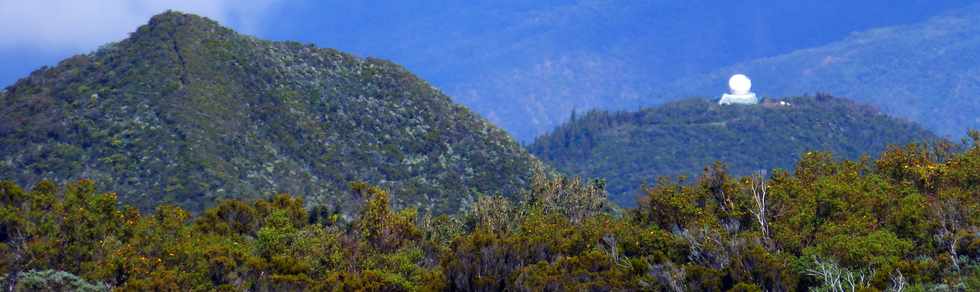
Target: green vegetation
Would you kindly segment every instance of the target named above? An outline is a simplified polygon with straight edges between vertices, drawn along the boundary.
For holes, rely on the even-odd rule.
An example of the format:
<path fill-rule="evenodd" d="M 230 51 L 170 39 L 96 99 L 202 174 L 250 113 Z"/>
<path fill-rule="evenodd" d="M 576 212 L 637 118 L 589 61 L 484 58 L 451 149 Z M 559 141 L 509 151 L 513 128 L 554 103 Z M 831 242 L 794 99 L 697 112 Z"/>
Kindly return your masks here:
<path fill-rule="evenodd" d="M 538 157 L 568 174 L 585 177 L 598 177 L 606 179 L 613 199 L 622 206 L 632 206 L 642 184 L 653 184 L 659 176 L 702 175 L 705 166 L 718 161 L 725 162 L 731 174 L 748 175 L 756 171 L 777 168 L 790 169 L 802 154 L 809 151 L 828 151 L 841 158 L 856 159 L 865 154 L 878 155 L 890 144 L 922 143 L 937 140 L 935 136 L 914 124 L 891 118 L 870 107 L 826 95 L 813 97 L 798 97 L 781 100 L 768 100 L 757 106 L 721 106 L 707 100 L 687 100 L 632 112 L 618 112 L 592 111 L 538 138 L 528 149 Z"/>
<path fill-rule="evenodd" d="M 240 35 L 202 17 L 172 12 L 156 16 L 121 42 L 110 44 L 93 53 L 71 57 L 52 68 L 42 68 L 0 93 L 0 177 L 30 186 L 45 178 L 64 183 L 83 178 L 95 180 L 97 189 L 119 192 L 121 201 L 147 211 L 162 203 L 174 203 L 196 213 L 224 198 L 253 198 L 277 192 L 304 194 L 306 202 L 324 204 L 351 201 L 346 190 L 350 181 L 365 181 L 395 191 L 393 205 L 442 212 L 456 212 L 465 200 L 484 194 L 511 194 L 527 183 L 539 162 L 501 131 L 396 64 L 376 59 L 363 59 L 337 51 L 290 42 L 271 42 Z M 342 205 L 349 212 L 353 206 Z"/>
<path fill-rule="evenodd" d="M 60 188 L 46 180 L 25 191 L 9 180 L 0 184 L 0 274 L 8 275 L 4 284 L 13 287 L 53 287 L 67 283 L 76 287 L 108 287 L 126 290 L 370 290 L 403 291 L 459 290 L 486 291 L 509 290 L 554 291 L 605 290 L 718 291 L 783 291 L 812 289 L 821 291 L 934 290 L 977 291 L 980 282 L 980 132 L 972 132 L 973 144 L 963 152 L 950 152 L 948 145 L 892 147 L 876 160 L 835 160 L 828 152 L 807 153 L 791 172 L 776 171 L 770 176 L 733 177 L 720 164 L 709 167 L 706 174 L 692 181 L 661 180 L 656 186 L 646 189 L 637 209 L 624 211 L 609 208 L 601 181 L 586 182 L 538 173 L 515 201 L 498 196 L 481 196 L 459 214 L 437 216 L 413 208 L 393 209 L 390 193 L 364 183 L 353 183 L 347 191 L 358 211 L 348 219 L 329 204 L 306 209 L 302 199 L 283 194 L 255 201 L 225 200 L 195 216 L 174 205 L 165 204 L 146 214 L 133 207 L 120 207 L 115 193 L 97 193 L 94 181 L 82 180 Z"/>
<path fill-rule="evenodd" d="M 47 270 L 39 271 L 32 270 L 18 274 L 13 285 L 13 291 L 82 291 L 86 292 L 109 291 L 109 287 L 103 285 L 93 284 L 86 281 L 73 274 L 62 271 Z"/>
<path fill-rule="evenodd" d="M 633 113 L 592 112 L 538 140 L 532 149 L 571 174 L 608 178 L 585 180 L 555 175 L 505 134 L 395 64 L 289 42 L 269 42 L 242 36 L 200 17 L 170 12 L 155 17 L 125 40 L 38 71 L 0 93 L 0 282 L 4 290 L 269 291 L 317 290 L 360 291 L 556 291 L 605 290 L 732 291 L 980 290 L 980 132 L 971 132 L 972 143 L 959 147 L 946 142 L 886 148 L 887 144 L 930 141 L 936 137 L 910 123 L 895 121 L 869 108 L 827 96 L 793 98 L 756 106 L 721 107 L 706 101 L 686 101 Z M 608 201 L 607 184 L 622 203 L 628 189 L 641 186 L 637 208 L 625 210 Z M 700 169 L 699 177 L 664 178 L 643 187 L 644 179 Z M 858 156 L 864 153 L 881 153 L 877 160 Z M 782 167 L 767 175 L 752 171 Z"/>

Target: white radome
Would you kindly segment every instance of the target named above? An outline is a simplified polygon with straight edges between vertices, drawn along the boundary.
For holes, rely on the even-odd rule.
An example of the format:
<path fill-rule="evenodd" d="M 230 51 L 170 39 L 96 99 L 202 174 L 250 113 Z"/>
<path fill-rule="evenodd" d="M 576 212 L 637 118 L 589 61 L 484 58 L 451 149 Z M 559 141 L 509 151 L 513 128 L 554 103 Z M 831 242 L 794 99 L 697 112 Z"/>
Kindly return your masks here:
<path fill-rule="evenodd" d="M 751 85 L 752 87 L 751 81 L 748 77 L 742 74 L 735 74 L 730 78 L 729 82 L 729 86 L 732 94 L 748 94 L 751 90 Z"/>
<path fill-rule="evenodd" d="M 746 76 L 742 74 L 734 74 L 729 80 L 729 92 L 722 95 L 722 96 L 718 103 L 721 105 L 740 104 L 748 104 L 746 105 L 758 104 L 759 101 L 755 93 L 751 92 L 751 80 Z"/>

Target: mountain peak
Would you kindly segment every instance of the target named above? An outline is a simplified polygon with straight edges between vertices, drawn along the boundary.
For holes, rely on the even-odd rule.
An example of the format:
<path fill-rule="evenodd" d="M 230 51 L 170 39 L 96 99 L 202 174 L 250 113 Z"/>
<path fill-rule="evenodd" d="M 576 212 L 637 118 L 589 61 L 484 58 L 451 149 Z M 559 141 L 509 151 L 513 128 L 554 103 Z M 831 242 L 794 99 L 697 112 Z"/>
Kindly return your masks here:
<path fill-rule="evenodd" d="M 206 17 L 172 10 L 168 10 L 164 12 L 151 17 L 148 23 L 149 26 L 154 27 L 163 26 L 168 27 L 199 26 L 222 27 L 217 22 Z"/>
<path fill-rule="evenodd" d="M 147 24 L 140 26 L 136 31 L 131 34 L 129 39 L 136 41 L 165 41 L 169 42 L 181 37 L 185 41 L 192 40 L 219 39 L 223 36 L 237 35 L 235 32 L 228 28 L 221 26 L 218 22 L 202 16 L 170 10 L 152 17 Z"/>
<path fill-rule="evenodd" d="M 103 189 L 118 191 L 123 202 L 149 209 L 161 202 L 175 203 L 191 210 L 200 210 L 219 198 L 254 198 L 279 191 L 306 196 L 306 202 L 350 207 L 349 182 L 360 181 L 382 186 L 399 195 L 393 203 L 444 212 L 457 210 L 465 198 L 485 194 L 516 194 L 539 162 L 500 130 L 458 105 L 398 65 L 357 58 L 334 50 L 245 37 L 206 18 L 169 10 L 154 17 L 125 40 L 88 55 L 64 61 L 57 66 L 32 75 L 29 82 L 16 83 L 3 98 L 5 107 L 0 110 L 0 152 L 11 158 L 0 164 L 0 176 L 29 185 L 45 178 L 63 182 L 83 177 L 97 180 Z"/>

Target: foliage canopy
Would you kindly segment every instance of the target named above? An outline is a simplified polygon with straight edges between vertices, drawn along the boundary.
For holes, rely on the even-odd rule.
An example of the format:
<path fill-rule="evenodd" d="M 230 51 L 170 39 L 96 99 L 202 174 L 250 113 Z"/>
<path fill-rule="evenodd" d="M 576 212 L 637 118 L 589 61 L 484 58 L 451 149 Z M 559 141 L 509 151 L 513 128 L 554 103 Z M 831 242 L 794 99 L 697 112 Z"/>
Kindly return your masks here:
<path fill-rule="evenodd" d="M 357 198 L 358 213 L 347 219 L 326 205 L 306 209 L 302 199 L 284 194 L 253 201 L 225 200 L 195 216 L 174 205 L 165 204 L 148 213 L 120 205 L 115 193 L 97 193 L 94 181 L 82 180 L 60 187 L 46 180 L 26 191 L 10 181 L 0 183 L 0 273 L 7 275 L 6 285 L 35 288 L 44 283 L 139 290 L 379 290 L 402 291 L 460 290 L 485 291 L 510 290 L 616 290 L 707 291 L 881 290 L 899 287 L 921 291 L 935 289 L 980 290 L 980 147 L 975 144 L 963 153 L 952 153 L 941 147 L 892 147 L 876 160 L 836 160 L 828 153 L 806 153 L 792 171 L 776 171 L 770 176 L 731 177 L 720 163 L 708 167 L 707 174 L 691 181 L 662 180 L 655 186 L 646 188 L 636 210 L 615 210 L 604 203 L 603 183 L 539 174 L 515 200 L 497 196 L 482 196 L 459 214 L 441 215 L 391 207 L 389 191 L 363 183 L 350 184 L 349 196 Z"/>

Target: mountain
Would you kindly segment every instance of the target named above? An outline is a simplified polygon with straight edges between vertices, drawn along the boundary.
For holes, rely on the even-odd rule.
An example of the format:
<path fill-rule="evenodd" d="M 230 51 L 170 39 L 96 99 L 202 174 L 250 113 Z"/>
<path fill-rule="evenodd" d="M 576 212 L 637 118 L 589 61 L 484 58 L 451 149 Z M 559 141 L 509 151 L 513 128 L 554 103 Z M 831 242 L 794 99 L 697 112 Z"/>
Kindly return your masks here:
<path fill-rule="evenodd" d="M 621 205 L 632 206 L 639 187 L 645 183 L 653 183 L 660 176 L 700 175 L 705 167 L 722 160 L 732 174 L 747 175 L 758 170 L 792 167 L 800 157 L 809 151 L 829 151 L 839 158 L 855 159 L 864 154 L 874 156 L 886 149 L 889 144 L 902 144 L 933 141 L 936 136 L 913 123 L 889 117 L 871 107 L 840 98 L 820 94 L 815 97 L 796 97 L 779 100 L 770 99 L 759 105 L 737 105 L 721 106 L 712 101 L 693 99 L 674 102 L 633 112 L 592 111 L 559 127 L 549 134 L 538 137 L 528 150 L 568 174 L 606 179 L 611 197 Z"/>
<path fill-rule="evenodd" d="M 980 4 L 949 12 L 920 23 L 875 29 L 853 34 L 845 39 L 822 46 L 795 51 L 787 54 L 740 63 L 707 74 L 681 79 L 659 90 L 673 94 L 690 95 L 713 94 L 729 75 L 735 72 L 747 73 L 755 82 L 754 91 L 767 96 L 779 96 L 819 92 L 852 97 L 859 101 L 873 105 L 890 114 L 907 118 L 920 123 L 944 136 L 960 137 L 970 129 L 980 129 L 980 53 Z"/>
<path fill-rule="evenodd" d="M 262 38 L 313 43 L 362 56 L 376 56 L 399 63 L 525 143 L 566 121 L 573 109 L 635 110 L 641 106 L 651 106 L 684 97 L 714 95 L 724 90 L 724 83 L 712 83 L 691 96 L 656 90 L 677 79 L 709 73 L 725 66 L 824 45 L 847 37 L 851 32 L 918 22 L 948 10 L 961 8 L 977 0 L 868 0 L 776 1 L 756 0 L 734 1 L 699 0 L 683 1 L 623 0 L 495 0 L 365 1 L 327 0 L 319 1 L 277 1 L 262 19 L 240 20 L 258 25 Z M 5 86 L 43 64 L 52 64 L 68 55 L 62 48 L 0 47 L 0 85 Z M 790 92 L 774 96 L 800 95 L 805 92 Z"/>
<path fill-rule="evenodd" d="M 975 0 L 848 1 L 842 0 L 806 1 L 747 1 L 553 0 L 543 1 L 497 0 L 400 2 L 325 0 L 300 9 L 291 9 L 283 18 L 303 21 L 276 21 L 271 27 L 286 34 L 278 37 L 338 46 L 344 50 L 396 60 L 445 91 L 457 101 L 478 112 L 522 141 L 529 142 L 567 120 L 573 109 L 635 110 L 640 106 L 653 106 L 685 96 L 658 91 L 663 85 L 680 78 L 707 73 L 725 66 L 826 44 L 843 38 L 853 31 L 917 22 L 947 10 L 962 7 Z M 716 95 L 725 88 L 723 81 L 696 96 Z M 796 91 L 785 96 L 803 94 Z"/>
<path fill-rule="evenodd" d="M 280 191 L 305 196 L 308 204 L 337 203 L 343 206 L 351 205 L 349 183 L 361 180 L 393 191 L 395 206 L 416 206 L 441 212 L 454 211 L 462 202 L 479 194 L 513 194 L 528 181 L 533 168 L 541 164 L 506 134 L 398 65 L 374 58 L 362 59 L 343 52 L 292 42 L 270 42 L 239 34 L 203 17 L 168 11 L 153 18 L 121 42 L 106 45 L 93 53 L 75 56 L 49 68 L 42 68 L 4 90 L 0 99 L 0 176 L 29 186 L 42 179 L 61 181 L 89 178 L 99 183 L 99 189 L 118 191 L 122 202 L 148 209 L 160 203 L 176 203 L 195 212 L 222 198 L 252 198 Z"/>

